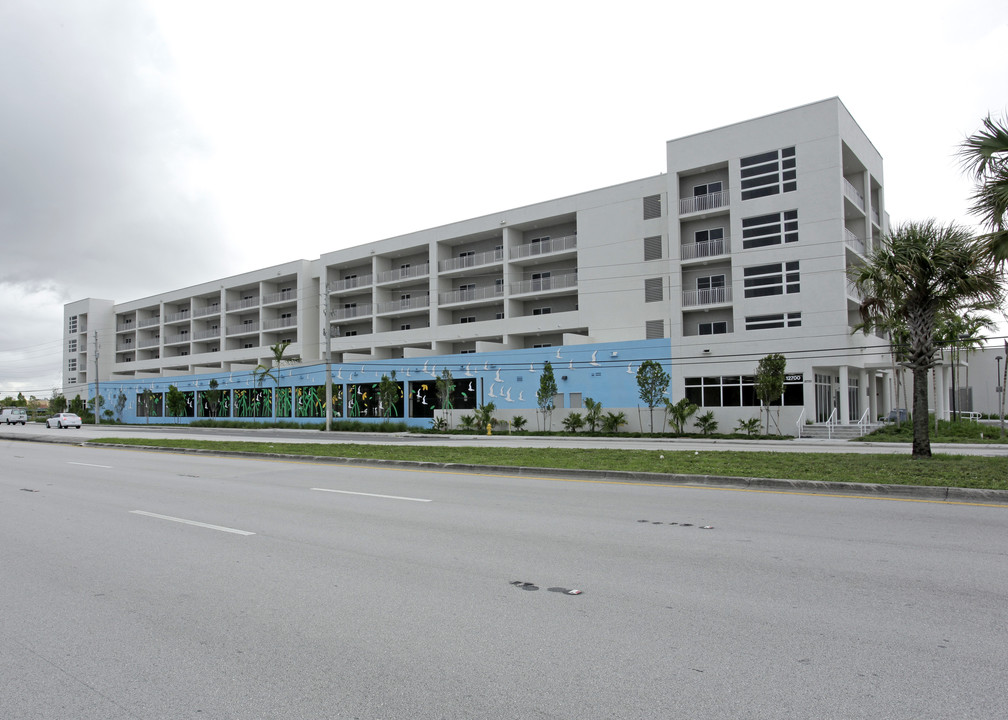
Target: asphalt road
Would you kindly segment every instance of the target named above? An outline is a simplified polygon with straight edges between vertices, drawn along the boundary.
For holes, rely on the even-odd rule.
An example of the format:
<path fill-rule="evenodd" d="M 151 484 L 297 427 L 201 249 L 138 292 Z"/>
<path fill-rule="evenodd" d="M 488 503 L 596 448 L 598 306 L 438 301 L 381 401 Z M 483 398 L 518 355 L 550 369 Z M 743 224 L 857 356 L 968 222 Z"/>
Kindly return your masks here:
<path fill-rule="evenodd" d="M 102 437 L 192 438 L 212 440 L 274 440 L 293 443 L 341 443 L 470 446 L 527 447 L 610 448 L 664 450 L 724 450 L 762 452 L 806 452 L 874 454 L 911 454 L 909 443 L 850 442 L 845 440 L 793 439 L 771 440 L 748 440 L 606 437 L 579 435 L 534 436 L 497 433 L 490 435 L 446 435 L 411 433 L 354 433 L 334 432 L 327 434 L 315 430 L 199 428 L 163 426 L 131 425 L 101 426 L 88 425 L 80 429 L 56 430 L 35 423 L 24 426 L 0 426 L 0 440 L 30 438 L 64 442 L 77 442 Z M 1008 457 L 1008 444 L 990 445 L 932 443 L 932 452 L 937 453 Z"/>
<path fill-rule="evenodd" d="M 1005 599 L 1008 594 L 1008 507 L 716 489 L 429 472 L 170 454 L 0 441 L 0 717 L 13 719 L 294 718 L 1002 718 L 1008 702 Z"/>

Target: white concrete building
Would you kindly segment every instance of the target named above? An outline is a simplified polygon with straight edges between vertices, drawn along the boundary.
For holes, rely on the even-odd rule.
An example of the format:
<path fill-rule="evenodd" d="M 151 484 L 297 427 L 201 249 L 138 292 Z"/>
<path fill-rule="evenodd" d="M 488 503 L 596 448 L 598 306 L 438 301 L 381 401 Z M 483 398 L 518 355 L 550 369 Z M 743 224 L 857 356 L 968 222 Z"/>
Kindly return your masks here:
<path fill-rule="evenodd" d="M 634 372 L 644 359 L 659 360 L 671 376 L 670 398 L 686 396 L 717 415 L 723 430 L 755 414 L 751 377 L 760 358 L 774 351 L 787 356 L 789 380 L 781 416 L 782 431 L 793 434 L 799 424 L 830 419 L 849 424 L 883 415 L 893 406 L 890 357 L 884 339 L 852 333 L 858 306 L 845 274 L 887 229 L 882 158 L 839 100 L 834 98 L 668 142 L 665 174 L 407 234 L 124 303 L 87 299 L 65 306 L 64 393 L 90 396 L 96 378 L 129 389 L 128 397 L 155 380 L 227 375 L 229 381 L 271 358 L 270 345 L 286 339 L 305 369 L 319 366 L 328 336 L 334 365 L 358 366 L 362 374 L 399 368 L 402 381 L 429 363 L 476 375 L 481 367 L 505 388 L 500 369 L 537 368 L 548 360 L 565 372 L 557 406 L 576 409 L 584 397 L 604 398 L 605 407 L 634 410 L 639 404 Z M 516 415 L 535 407 L 535 388 L 507 385 L 524 400 L 505 410 Z M 95 332 L 100 353 L 95 370 Z"/>

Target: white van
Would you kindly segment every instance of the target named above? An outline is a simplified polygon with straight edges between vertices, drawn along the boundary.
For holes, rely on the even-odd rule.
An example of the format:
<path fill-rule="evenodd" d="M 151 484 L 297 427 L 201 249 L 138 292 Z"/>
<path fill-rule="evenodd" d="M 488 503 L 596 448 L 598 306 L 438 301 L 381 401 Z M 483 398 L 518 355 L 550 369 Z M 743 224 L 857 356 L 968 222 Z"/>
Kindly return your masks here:
<path fill-rule="evenodd" d="M 14 407 L 12 408 L 4 408 L 0 414 L 0 420 L 5 424 L 18 424 L 25 425 L 27 421 L 27 413 L 25 408 L 21 407 Z"/>

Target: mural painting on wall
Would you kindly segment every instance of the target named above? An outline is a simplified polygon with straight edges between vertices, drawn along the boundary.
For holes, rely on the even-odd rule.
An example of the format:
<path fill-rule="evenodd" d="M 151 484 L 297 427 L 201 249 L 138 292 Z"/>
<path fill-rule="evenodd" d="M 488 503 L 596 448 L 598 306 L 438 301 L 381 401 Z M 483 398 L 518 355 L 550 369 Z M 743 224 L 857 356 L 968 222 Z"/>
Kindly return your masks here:
<path fill-rule="evenodd" d="M 136 412 L 137 417 L 163 417 L 163 393 L 155 392 L 150 395 L 148 408 L 144 404 L 144 395 L 141 393 L 137 393 Z"/>
<path fill-rule="evenodd" d="M 272 388 L 242 388 L 234 390 L 234 417 L 266 418 L 272 416 Z"/>
<path fill-rule="evenodd" d="M 281 387 L 276 390 L 277 396 L 277 417 L 290 418 L 292 415 L 292 402 L 293 392 L 291 387 Z"/>
<path fill-rule="evenodd" d="M 438 401 L 435 380 L 428 381 L 416 381 L 410 382 L 410 416 L 416 418 L 434 418 L 434 409 L 438 409 Z M 445 409 L 473 410 L 477 407 L 476 381 L 472 378 L 453 378 L 454 388 Z"/>
<path fill-rule="evenodd" d="M 382 406 L 379 394 L 380 383 L 368 383 L 364 384 L 347 384 L 347 417 L 385 417 L 398 418 L 403 416 L 404 408 L 403 392 L 401 383 L 394 383 L 398 389 L 398 398 L 387 413 Z"/>
<path fill-rule="evenodd" d="M 318 418 L 325 417 L 325 385 L 299 387 L 295 389 L 295 407 L 296 417 L 305 418 Z M 342 385 L 333 385 L 332 417 L 342 417 Z"/>
<path fill-rule="evenodd" d="M 216 403 L 212 402 L 215 396 L 209 395 L 208 391 L 198 391 L 197 408 L 200 417 L 218 418 L 230 416 L 230 392 L 227 390 L 217 390 Z"/>
<path fill-rule="evenodd" d="M 195 417 L 195 393 L 192 391 L 183 391 L 182 394 L 184 398 L 184 409 L 182 414 L 180 417 Z"/>

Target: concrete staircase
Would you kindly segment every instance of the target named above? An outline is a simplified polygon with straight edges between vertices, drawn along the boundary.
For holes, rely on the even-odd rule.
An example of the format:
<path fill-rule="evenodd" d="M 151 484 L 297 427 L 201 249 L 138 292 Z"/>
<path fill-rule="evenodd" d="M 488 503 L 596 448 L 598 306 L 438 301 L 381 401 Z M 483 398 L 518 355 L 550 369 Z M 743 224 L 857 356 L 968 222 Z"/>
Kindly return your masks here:
<path fill-rule="evenodd" d="M 825 423 L 815 423 L 817 424 L 804 425 L 801 430 L 801 439 L 822 439 L 847 440 L 861 436 L 861 428 L 856 424 L 834 426 L 831 435 L 829 429 Z M 869 424 L 865 430 L 865 434 L 870 433 L 880 425 L 876 424 Z"/>

